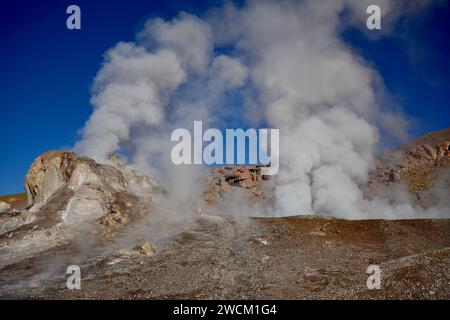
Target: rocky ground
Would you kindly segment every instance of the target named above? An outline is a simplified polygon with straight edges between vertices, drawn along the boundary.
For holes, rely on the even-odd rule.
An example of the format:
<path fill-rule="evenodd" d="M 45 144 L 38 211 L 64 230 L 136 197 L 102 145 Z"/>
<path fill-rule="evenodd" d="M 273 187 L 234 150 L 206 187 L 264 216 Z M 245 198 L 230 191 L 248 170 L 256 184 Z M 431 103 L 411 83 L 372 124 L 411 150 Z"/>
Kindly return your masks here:
<path fill-rule="evenodd" d="M 244 224 L 225 217 L 202 216 L 187 230 L 173 238 L 161 239 L 153 242 L 156 253 L 148 255 L 136 250 L 101 250 L 84 257 L 75 246 L 64 245 L 44 251 L 38 256 L 31 257 L 3 267 L 0 271 L 0 294 L 2 298 L 127 299 L 281 299 L 450 299 L 450 220 L 350 221 L 301 217 L 283 218 L 253 218 Z M 78 264 L 81 269 L 81 290 L 67 290 L 65 269 L 72 264 Z M 381 289 L 369 290 L 366 285 L 368 265 L 378 264 L 381 269 Z"/>
<path fill-rule="evenodd" d="M 227 167 L 213 169 L 205 187 L 205 208 L 185 208 L 186 219 L 175 218 L 167 191 L 152 180 L 130 168 L 113 155 L 104 165 L 69 152 L 50 151 L 35 160 L 25 178 L 26 195 L 0 197 L 0 298 L 129 299 L 212 299 L 450 299 L 450 219 L 443 219 L 350 221 L 314 216 L 267 218 L 236 218 L 221 206 L 230 194 L 241 193 L 246 202 L 271 205 L 271 180 L 260 174 L 260 167 Z M 445 138 L 445 132 L 427 137 L 381 158 L 364 190 L 368 193 L 379 188 L 385 189 L 404 184 L 422 207 L 428 205 L 450 190 L 450 185 L 445 173 L 450 166 L 450 143 Z M 81 290 L 68 290 L 66 268 L 71 265 L 79 265 L 81 272 Z M 381 289 L 368 290 L 366 283 L 369 276 L 366 272 L 369 265 L 378 265 L 381 271 Z"/>

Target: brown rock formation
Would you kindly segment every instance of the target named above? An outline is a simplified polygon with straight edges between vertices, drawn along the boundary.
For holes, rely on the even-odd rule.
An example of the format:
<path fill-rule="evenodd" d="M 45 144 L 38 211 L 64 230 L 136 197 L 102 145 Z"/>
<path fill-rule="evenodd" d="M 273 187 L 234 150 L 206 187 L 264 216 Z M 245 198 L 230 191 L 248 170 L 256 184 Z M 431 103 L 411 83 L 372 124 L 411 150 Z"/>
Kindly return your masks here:
<path fill-rule="evenodd" d="M 89 158 L 77 156 L 74 152 L 54 151 L 49 151 L 37 158 L 30 167 L 25 179 L 25 186 L 28 197 L 29 211 L 38 214 L 58 213 L 63 221 L 70 223 L 87 220 L 98 220 L 99 225 L 107 229 L 128 224 L 133 218 L 144 215 L 149 209 L 152 197 L 164 190 L 149 178 L 140 174 L 128 167 L 115 156 L 108 160 L 108 164 L 100 164 Z"/>
<path fill-rule="evenodd" d="M 439 180 L 445 179 L 446 173 L 450 168 L 450 141 L 441 141 L 437 142 L 432 145 L 431 141 L 436 141 L 440 135 L 430 134 L 423 138 L 419 138 L 415 141 L 421 142 L 426 141 L 431 143 L 418 144 L 411 143 L 402 147 L 399 149 L 386 154 L 381 157 L 375 170 L 370 177 L 368 184 L 369 189 L 381 186 L 384 188 L 392 183 L 402 183 L 406 185 L 410 191 L 414 193 L 420 199 L 422 192 L 428 190 L 436 184 Z M 444 184 L 448 184 L 448 181 L 443 181 Z"/>
<path fill-rule="evenodd" d="M 245 190 L 246 195 L 249 200 L 253 200 L 257 197 L 264 196 L 264 185 L 263 181 L 269 179 L 269 177 L 261 175 L 261 166 L 228 166 L 223 168 L 211 169 L 211 178 L 207 183 L 205 193 L 205 201 L 209 204 L 213 204 L 233 188 L 241 188 Z"/>

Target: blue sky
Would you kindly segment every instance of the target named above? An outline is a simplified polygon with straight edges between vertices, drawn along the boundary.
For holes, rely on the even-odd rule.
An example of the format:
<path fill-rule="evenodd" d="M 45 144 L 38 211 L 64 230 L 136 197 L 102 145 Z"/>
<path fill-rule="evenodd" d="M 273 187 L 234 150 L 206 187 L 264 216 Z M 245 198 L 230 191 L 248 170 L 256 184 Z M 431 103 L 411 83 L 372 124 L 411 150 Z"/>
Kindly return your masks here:
<path fill-rule="evenodd" d="M 92 111 L 89 101 L 91 84 L 102 60 L 104 51 L 120 41 L 132 40 L 148 18 L 158 16 L 169 18 L 183 10 L 200 15 L 213 6 L 219 5 L 220 1 L 210 1 L 187 4 L 180 1 L 108 1 L 104 0 L 88 1 L 41 1 L 7 0 L 2 2 L 0 13 L 0 38 L 2 43 L 0 53 L 0 91 L 2 151 L 0 159 L 0 194 L 23 192 L 23 180 L 28 167 L 36 157 L 47 150 L 69 148 L 77 140 L 79 132 Z M 414 18 L 400 20 L 391 36 L 378 39 L 367 39 L 359 30 L 347 30 L 343 35 L 344 40 L 357 51 L 379 71 L 390 94 L 413 121 L 412 135 L 417 136 L 429 131 L 442 129 L 450 126 L 450 112 L 448 104 L 450 95 L 450 4 L 446 4 L 417 14 Z M 71 4 L 80 5 L 82 13 L 82 30 L 72 32 L 66 28 L 66 7 Z"/>

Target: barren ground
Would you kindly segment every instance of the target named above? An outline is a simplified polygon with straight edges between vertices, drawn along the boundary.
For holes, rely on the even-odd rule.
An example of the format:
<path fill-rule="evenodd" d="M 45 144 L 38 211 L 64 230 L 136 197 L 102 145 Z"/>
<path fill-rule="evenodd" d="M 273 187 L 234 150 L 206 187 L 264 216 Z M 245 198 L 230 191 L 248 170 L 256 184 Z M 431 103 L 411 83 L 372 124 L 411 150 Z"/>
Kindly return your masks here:
<path fill-rule="evenodd" d="M 379 220 L 351 221 L 304 217 L 272 218 L 253 218 L 245 223 L 237 223 L 226 217 L 200 216 L 194 225 L 175 237 L 158 239 L 151 244 L 157 249 L 154 256 L 98 249 L 88 254 L 80 255 L 78 247 L 71 244 L 51 248 L 38 255 L 9 264 L 4 264 L 0 271 L 0 298 L 128 299 L 332 299 L 450 299 L 450 220 L 403 220 L 393 221 Z M 82 280 L 81 290 L 67 290 L 65 270 L 69 264 L 80 264 Z M 382 272 L 381 290 L 368 290 L 366 286 L 366 268 L 372 264 L 380 265 Z"/>

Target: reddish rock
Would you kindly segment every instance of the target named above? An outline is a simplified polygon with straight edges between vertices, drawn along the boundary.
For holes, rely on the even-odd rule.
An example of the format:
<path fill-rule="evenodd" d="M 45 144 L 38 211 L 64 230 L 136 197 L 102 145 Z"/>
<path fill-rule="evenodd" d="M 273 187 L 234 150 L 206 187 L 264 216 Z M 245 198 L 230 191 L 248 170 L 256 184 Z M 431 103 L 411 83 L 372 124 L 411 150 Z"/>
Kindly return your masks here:
<path fill-rule="evenodd" d="M 256 197 L 264 197 L 264 193 L 262 192 L 263 180 L 269 179 L 261 175 L 261 171 L 259 166 L 244 166 L 241 165 L 237 166 L 228 166 L 211 170 L 211 178 L 207 183 L 204 195 L 205 201 L 210 204 L 214 204 L 221 197 L 222 197 L 233 188 L 239 188 L 243 190 L 249 199 L 253 199 Z"/>

